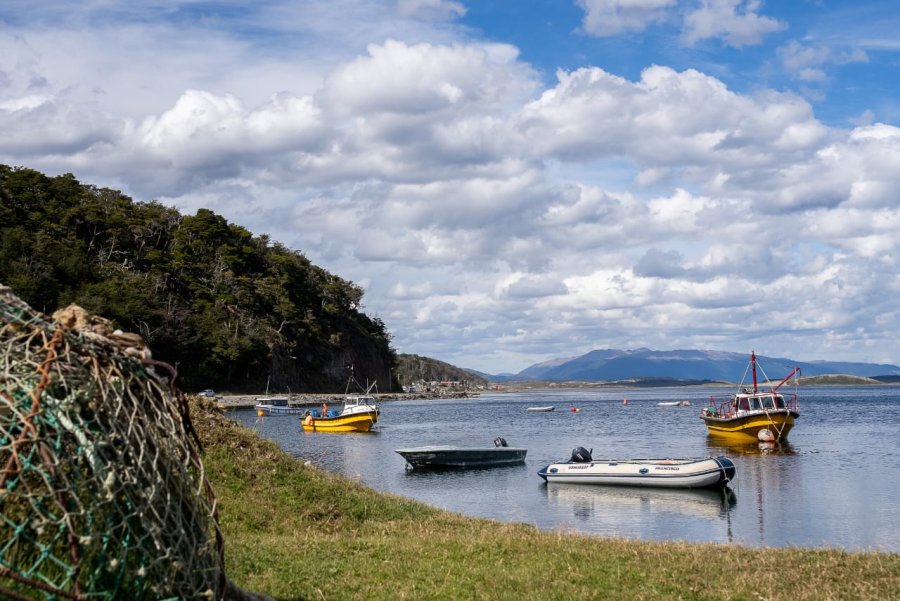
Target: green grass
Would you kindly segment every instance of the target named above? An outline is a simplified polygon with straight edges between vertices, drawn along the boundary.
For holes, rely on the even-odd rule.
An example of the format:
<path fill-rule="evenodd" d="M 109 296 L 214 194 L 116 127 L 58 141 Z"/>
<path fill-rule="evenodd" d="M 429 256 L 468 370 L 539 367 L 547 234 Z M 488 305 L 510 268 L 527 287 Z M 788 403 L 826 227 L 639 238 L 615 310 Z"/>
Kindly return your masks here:
<path fill-rule="evenodd" d="M 900 599 L 900 553 L 854 553 L 825 549 L 753 549 L 730 545 L 645 542 L 540 531 L 530 526 L 463 517 L 410 500 L 376 492 L 357 483 L 307 466 L 248 430 L 227 420 L 209 402 L 194 406 L 194 420 L 205 447 L 204 464 L 217 495 L 226 545 L 226 567 L 229 577 L 241 587 L 282 599 L 562 599 L 729 599 L 758 601 L 764 599 Z"/>

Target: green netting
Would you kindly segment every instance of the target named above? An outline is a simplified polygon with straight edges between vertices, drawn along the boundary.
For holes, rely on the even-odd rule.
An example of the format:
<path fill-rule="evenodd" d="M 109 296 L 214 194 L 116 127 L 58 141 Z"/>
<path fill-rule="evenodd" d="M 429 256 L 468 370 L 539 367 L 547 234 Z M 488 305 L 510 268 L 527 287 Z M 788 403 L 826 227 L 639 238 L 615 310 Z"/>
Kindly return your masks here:
<path fill-rule="evenodd" d="M 165 364 L 154 362 L 138 337 L 111 330 L 108 323 L 73 306 L 50 319 L 32 309 L 0 285 L 0 551 L 0 599 L 219 599 L 225 595 L 226 582 L 222 568 L 222 542 L 215 511 L 215 499 L 203 472 L 184 397 L 169 380 Z"/>

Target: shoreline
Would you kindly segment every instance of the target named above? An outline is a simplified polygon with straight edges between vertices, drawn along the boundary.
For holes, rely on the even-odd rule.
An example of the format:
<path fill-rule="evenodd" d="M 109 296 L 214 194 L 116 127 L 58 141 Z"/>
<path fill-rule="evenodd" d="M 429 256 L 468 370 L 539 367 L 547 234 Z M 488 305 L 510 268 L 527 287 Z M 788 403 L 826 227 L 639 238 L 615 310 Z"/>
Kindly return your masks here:
<path fill-rule="evenodd" d="M 401 400 L 421 400 L 477 398 L 482 394 L 497 394 L 539 390 L 584 390 L 588 389 L 603 390 L 618 389 L 629 390 L 655 388 L 677 388 L 688 387 L 711 388 L 728 388 L 737 387 L 738 383 L 724 382 L 707 382 L 702 384 L 645 386 L 622 382 L 580 382 L 552 383 L 537 381 L 518 382 L 497 384 L 498 388 L 486 388 L 482 390 L 469 390 L 455 391 L 445 390 L 412 393 L 402 392 L 372 393 L 378 402 Z M 270 396 L 289 396 L 289 406 L 306 407 L 316 407 L 323 403 L 332 404 L 342 404 L 348 394 L 340 393 L 294 393 L 285 395 L 281 393 L 229 394 L 216 394 L 213 399 L 220 408 L 227 409 L 253 408 L 259 398 Z M 900 386 L 900 383 L 870 381 L 838 375 L 823 375 L 801 378 L 799 384 L 800 388 L 812 386 L 821 387 L 862 386 Z M 761 382 L 760 385 L 772 386 L 776 382 Z"/>
<path fill-rule="evenodd" d="M 257 403 L 259 398 L 267 396 L 288 396 L 290 407 L 318 407 L 324 403 L 338 405 L 343 403 L 348 394 L 338 393 L 297 393 L 286 395 L 274 393 L 269 395 L 263 394 L 250 394 L 234 395 L 228 394 L 218 395 L 213 399 L 220 408 L 226 409 L 252 409 Z M 378 403 L 389 401 L 404 400 L 462 399 L 479 397 L 479 393 L 470 391 L 461 391 L 457 392 L 393 393 L 372 393 Z"/>

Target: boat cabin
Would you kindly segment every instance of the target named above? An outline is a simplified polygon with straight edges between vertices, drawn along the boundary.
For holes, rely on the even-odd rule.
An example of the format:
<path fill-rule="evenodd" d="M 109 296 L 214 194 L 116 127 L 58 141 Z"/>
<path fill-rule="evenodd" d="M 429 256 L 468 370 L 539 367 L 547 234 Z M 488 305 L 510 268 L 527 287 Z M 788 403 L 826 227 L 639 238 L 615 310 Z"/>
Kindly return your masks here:
<path fill-rule="evenodd" d="M 755 411 L 781 409 L 785 409 L 785 401 L 783 395 L 768 393 L 755 394 L 745 393 L 735 394 L 734 405 L 735 411 Z"/>
<path fill-rule="evenodd" d="M 288 397 L 269 397 L 267 398 L 262 398 L 258 399 L 258 404 L 263 405 L 267 405 L 275 407 L 288 407 Z"/>
<path fill-rule="evenodd" d="M 378 411 L 377 401 L 372 395 L 348 395 L 344 401 L 344 413 L 356 413 Z"/>
<path fill-rule="evenodd" d="M 352 406 L 365 405 L 374 407 L 377 403 L 375 398 L 370 395 L 350 395 L 345 398 L 345 406 Z"/>
<path fill-rule="evenodd" d="M 774 411 L 797 411 L 797 394 L 785 394 L 759 391 L 753 392 L 746 390 L 735 394 L 731 397 L 717 402 L 716 397 L 710 397 L 710 407 L 703 410 L 704 415 L 727 419 L 755 413 L 764 413 Z"/>

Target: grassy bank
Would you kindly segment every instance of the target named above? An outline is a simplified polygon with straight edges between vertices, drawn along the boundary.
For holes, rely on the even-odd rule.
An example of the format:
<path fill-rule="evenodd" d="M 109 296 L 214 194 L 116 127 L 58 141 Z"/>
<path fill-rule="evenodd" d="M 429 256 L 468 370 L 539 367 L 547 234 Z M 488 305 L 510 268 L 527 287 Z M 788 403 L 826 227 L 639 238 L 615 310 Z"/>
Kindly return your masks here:
<path fill-rule="evenodd" d="M 220 517 L 226 539 L 226 566 L 229 576 L 242 587 L 283 599 L 741 599 L 900 599 L 900 554 L 842 552 L 834 550 L 779 549 L 761 550 L 735 546 L 629 541 L 540 531 L 533 527 L 462 517 L 402 498 L 378 493 L 358 484 L 305 465 L 249 431 L 229 421 L 208 402 L 194 408 L 194 421 L 205 447 L 204 462 L 220 503 Z"/>

